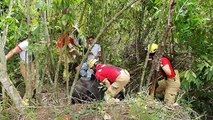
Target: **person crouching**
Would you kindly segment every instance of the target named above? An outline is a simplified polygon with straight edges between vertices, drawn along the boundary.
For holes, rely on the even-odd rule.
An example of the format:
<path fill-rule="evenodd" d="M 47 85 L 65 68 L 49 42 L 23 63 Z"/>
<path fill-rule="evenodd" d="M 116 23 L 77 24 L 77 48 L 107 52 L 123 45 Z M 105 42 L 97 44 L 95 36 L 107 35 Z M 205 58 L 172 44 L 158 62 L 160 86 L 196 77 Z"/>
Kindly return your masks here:
<path fill-rule="evenodd" d="M 107 89 L 104 96 L 104 100 L 107 101 L 111 101 L 115 100 L 114 97 L 116 97 L 124 88 L 130 80 L 130 75 L 128 71 L 122 68 L 108 64 L 103 64 L 99 63 L 97 59 L 91 59 L 89 62 L 89 67 L 94 70 L 95 75 L 97 80 L 102 81 L 100 82 L 104 83 L 107 88 Z"/>

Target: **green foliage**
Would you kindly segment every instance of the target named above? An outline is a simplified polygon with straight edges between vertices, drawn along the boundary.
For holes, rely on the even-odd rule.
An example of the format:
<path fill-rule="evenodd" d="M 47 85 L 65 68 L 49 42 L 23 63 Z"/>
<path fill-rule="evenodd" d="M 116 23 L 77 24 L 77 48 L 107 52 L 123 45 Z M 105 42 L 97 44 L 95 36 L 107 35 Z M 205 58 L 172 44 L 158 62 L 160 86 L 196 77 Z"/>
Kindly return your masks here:
<path fill-rule="evenodd" d="M 182 85 L 183 89 L 187 91 L 191 89 L 196 89 L 194 88 L 198 89 L 201 83 L 200 84 L 199 80 L 196 79 L 196 75 L 193 71 L 189 70 L 188 70 L 183 73 L 184 75 L 183 74 L 183 79 L 181 83 L 182 83 Z"/>
<path fill-rule="evenodd" d="M 213 40 L 212 33 L 213 27 L 211 23 L 212 16 L 211 12 L 212 10 L 210 6 L 212 6 L 213 2 L 209 1 L 205 2 L 204 0 L 179 0 L 177 6 L 177 12 L 176 16 L 174 20 L 175 27 L 175 41 L 178 46 L 177 52 L 186 52 L 190 54 L 195 57 L 194 62 L 187 63 L 194 67 L 188 69 L 187 71 L 182 72 L 181 77 L 182 75 L 182 80 L 181 85 L 184 91 L 186 90 L 185 99 L 192 103 L 194 109 L 195 109 L 201 113 L 209 112 L 206 113 L 212 115 L 211 109 L 213 105 L 212 97 L 212 93 L 213 77 L 212 64 L 213 58 L 212 54 L 213 50 L 212 38 Z"/>
<path fill-rule="evenodd" d="M 211 109 L 213 106 L 213 90 L 211 86 L 213 86 L 213 65 L 213 61 L 211 61 L 206 58 L 207 59 L 199 60 L 198 62 L 194 69 L 195 73 L 190 70 L 186 71 L 182 73 L 182 80 L 181 85 L 182 83 L 182 88 L 187 92 L 185 96 L 189 101 L 192 101 L 193 108 L 198 110 L 199 112 L 204 113 L 205 113 L 207 110 L 209 115 L 213 114 L 211 111 Z"/>
<path fill-rule="evenodd" d="M 26 118 L 30 119 L 29 118 L 32 120 L 37 120 L 37 116 L 35 110 L 36 109 L 28 109 L 27 111 Z"/>
<path fill-rule="evenodd" d="M 129 99 L 130 110 L 129 114 L 130 118 L 136 119 L 139 120 L 143 119 L 146 120 L 161 120 L 159 119 L 166 120 L 170 120 L 175 118 L 176 119 L 194 119 L 198 117 L 196 112 L 195 112 L 187 106 L 183 106 L 183 108 L 178 108 L 174 110 L 170 110 L 165 107 L 160 101 L 155 100 L 145 93 L 140 93 L 134 98 Z"/>
<path fill-rule="evenodd" d="M 0 119 L 3 120 L 10 120 L 9 115 L 6 113 L 1 113 Z"/>
<path fill-rule="evenodd" d="M 207 62 L 203 60 L 204 61 L 199 61 L 199 62 L 195 68 L 194 68 L 196 72 L 192 72 L 191 70 L 188 70 L 181 74 L 184 74 L 182 78 L 183 78 L 182 83 L 183 85 L 185 90 L 189 90 L 193 89 L 194 90 L 199 90 L 203 87 L 204 87 L 205 84 L 210 84 L 208 85 L 212 84 L 213 80 L 213 74 L 212 70 L 213 70 L 212 62 L 210 63 Z"/>
<path fill-rule="evenodd" d="M 178 5 L 178 13 L 175 18 L 176 31 L 177 33 L 175 34 L 178 40 L 178 43 L 181 45 L 187 46 L 187 50 L 190 50 L 195 56 L 199 56 L 203 55 L 208 56 L 209 59 L 212 59 L 213 44 L 212 43 L 212 37 L 211 32 L 212 34 L 213 27 L 211 23 L 212 15 L 208 13 L 211 13 L 211 7 L 213 3 L 212 1 L 205 2 L 202 0 L 194 1 L 196 0 L 191 1 L 187 1 L 181 0 Z"/>
<path fill-rule="evenodd" d="M 130 111 L 131 111 L 130 113 L 131 117 L 135 118 L 139 120 L 141 119 L 150 120 L 158 120 L 163 118 L 159 117 L 161 116 L 155 113 L 149 113 L 147 109 L 148 109 L 146 105 L 145 106 L 145 102 L 143 106 L 143 102 L 144 102 L 146 101 L 141 102 L 143 101 L 136 101 L 138 102 L 134 102 L 137 104 L 133 104 L 131 107 Z M 158 111 L 160 110 L 155 110 Z"/>

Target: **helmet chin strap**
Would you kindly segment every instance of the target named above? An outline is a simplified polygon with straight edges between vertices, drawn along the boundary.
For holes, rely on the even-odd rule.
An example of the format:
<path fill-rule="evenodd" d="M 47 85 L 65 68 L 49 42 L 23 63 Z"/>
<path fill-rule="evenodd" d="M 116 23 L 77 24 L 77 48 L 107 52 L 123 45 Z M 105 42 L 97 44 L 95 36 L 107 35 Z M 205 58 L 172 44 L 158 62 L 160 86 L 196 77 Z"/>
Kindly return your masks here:
<path fill-rule="evenodd" d="M 148 58 L 148 62 L 149 61 L 153 60 L 153 58 Z"/>
<path fill-rule="evenodd" d="M 153 56 L 154 58 L 155 53 L 150 53 L 149 55 L 149 59 L 153 60 Z"/>

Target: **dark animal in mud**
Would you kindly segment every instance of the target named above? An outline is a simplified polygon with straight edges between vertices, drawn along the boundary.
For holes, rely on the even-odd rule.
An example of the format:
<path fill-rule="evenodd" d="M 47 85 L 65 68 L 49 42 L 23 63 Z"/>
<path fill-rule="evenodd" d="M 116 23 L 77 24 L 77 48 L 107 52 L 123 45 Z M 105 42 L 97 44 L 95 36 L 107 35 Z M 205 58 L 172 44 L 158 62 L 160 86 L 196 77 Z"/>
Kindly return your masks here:
<path fill-rule="evenodd" d="M 92 76 L 92 78 L 91 79 L 87 79 L 82 77 L 77 81 L 72 98 L 72 103 L 85 103 L 94 101 L 99 100 L 103 100 L 104 96 L 104 93 L 106 89 L 104 89 L 103 85 L 99 84 L 102 83 L 98 81 L 95 77 L 96 76 Z M 119 98 L 120 100 L 124 99 L 124 93 L 122 92 L 116 97 Z"/>

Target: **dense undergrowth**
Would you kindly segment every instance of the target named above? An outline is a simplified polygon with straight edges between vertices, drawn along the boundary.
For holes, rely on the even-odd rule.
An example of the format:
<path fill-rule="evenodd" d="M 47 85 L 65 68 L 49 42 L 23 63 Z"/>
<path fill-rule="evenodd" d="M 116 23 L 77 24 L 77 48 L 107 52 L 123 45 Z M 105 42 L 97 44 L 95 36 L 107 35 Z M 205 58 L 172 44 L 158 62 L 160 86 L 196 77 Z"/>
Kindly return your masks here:
<path fill-rule="evenodd" d="M 48 119 L 63 120 L 100 120 L 106 119 L 121 120 L 200 120 L 202 116 L 201 116 L 191 109 L 189 104 L 179 103 L 180 105 L 174 108 L 170 108 L 164 105 L 162 101 L 154 100 L 147 94 L 146 90 L 142 92 L 137 94 L 131 97 L 127 95 L 125 100 L 119 102 L 113 103 L 108 103 L 104 101 L 97 101 L 92 103 L 67 105 L 66 102 L 62 102 L 58 103 L 56 102 L 52 104 L 40 106 L 32 106 L 28 108 L 26 114 L 22 115 L 18 112 L 12 107 L 7 108 L 5 113 L 2 113 L 0 119 L 3 120 L 14 120 L 21 119 L 44 120 Z M 51 97 L 48 101 L 57 101 L 55 96 L 55 98 Z M 56 98 L 59 99 L 63 99 L 60 97 Z"/>

